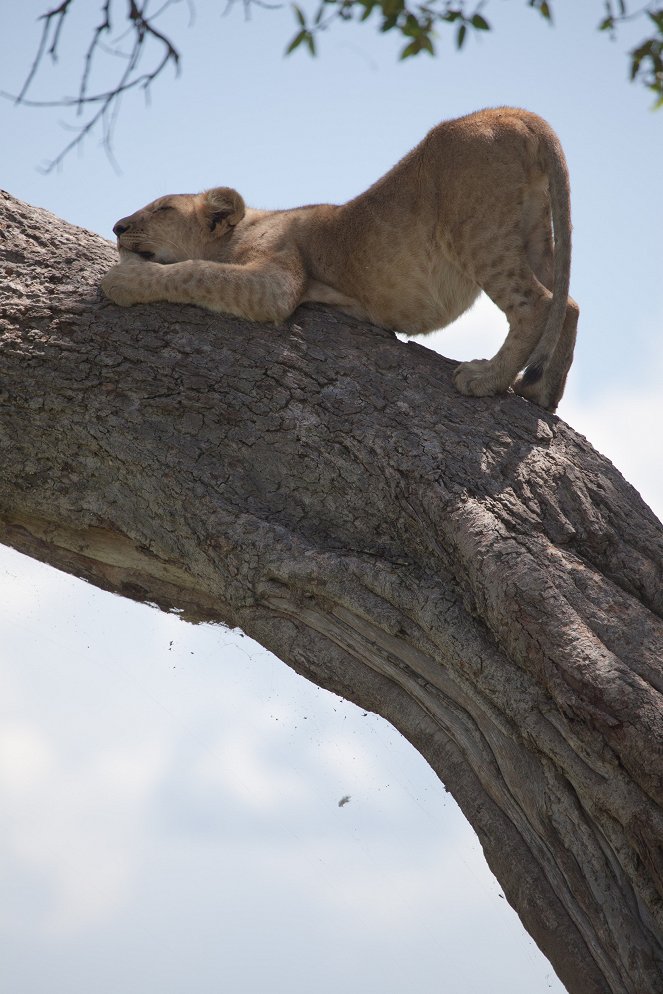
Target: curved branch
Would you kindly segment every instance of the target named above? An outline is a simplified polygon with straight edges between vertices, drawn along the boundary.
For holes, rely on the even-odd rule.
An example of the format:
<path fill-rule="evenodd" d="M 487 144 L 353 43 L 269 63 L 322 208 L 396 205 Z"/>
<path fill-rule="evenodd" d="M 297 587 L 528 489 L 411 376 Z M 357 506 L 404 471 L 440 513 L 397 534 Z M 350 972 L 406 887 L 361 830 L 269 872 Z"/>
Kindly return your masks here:
<path fill-rule="evenodd" d="M 163 305 L 122 310 L 99 299 L 98 278 L 115 257 L 110 244 L 4 195 L 0 201 L 4 282 L 0 290 L 0 540 L 109 590 L 202 620 L 238 625 L 305 676 L 386 717 L 415 745 L 439 774 L 476 830 L 507 897 L 572 994 L 661 994 L 663 950 L 663 727 L 661 653 L 663 646 L 663 530 L 653 515 L 614 468 L 563 422 L 519 398 L 471 400 L 452 391 L 449 361 L 380 329 L 316 308 L 303 309 L 282 329 L 213 315 L 199 309 Z"/>

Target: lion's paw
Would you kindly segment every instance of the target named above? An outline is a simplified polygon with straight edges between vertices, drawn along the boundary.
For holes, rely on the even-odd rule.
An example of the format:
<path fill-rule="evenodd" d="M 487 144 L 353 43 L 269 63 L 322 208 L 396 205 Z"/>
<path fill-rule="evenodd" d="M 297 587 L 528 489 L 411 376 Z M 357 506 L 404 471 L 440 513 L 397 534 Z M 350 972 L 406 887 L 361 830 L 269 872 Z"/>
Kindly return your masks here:
<path fill-rule="evenodd" d="M 141 260 L 125 260 L 111 268 L 101 281 L 101 288 L 106 297 L 120 306 L 129 306 L 150 301 L 146 277 L 146 269 L 151 265 Z"/>
<path fill-rule="evenodd" d="M 497 382 L 491 360 L 479 359 L 461 363 L 455 370 L 453 374 L 454 385 L 459 392 L 468 396 L 489 396 L 502 392 L 504 388 Z"/>

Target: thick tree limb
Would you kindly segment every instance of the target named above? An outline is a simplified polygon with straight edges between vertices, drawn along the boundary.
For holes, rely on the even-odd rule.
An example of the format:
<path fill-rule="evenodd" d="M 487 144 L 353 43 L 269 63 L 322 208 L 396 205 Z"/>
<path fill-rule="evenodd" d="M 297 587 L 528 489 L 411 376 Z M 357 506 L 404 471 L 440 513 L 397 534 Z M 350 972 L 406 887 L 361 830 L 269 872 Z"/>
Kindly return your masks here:
<path fill-rule="evenodd" d="M 561 421 L 517 397 L 483 400 L 463 398 L 450 387 L 451 362 L 383 331 L 321 309 L 302 309 L 288 326 L 278 329 L 166 304 L 122 310 L 99 299 L 97 280 L 115 256 L 110 243 L 3 195 L 0 201 L 0 426 L 0 541 L 109 590 L 202 620 L 239 626 L 307 677 L 387 717 L 413 742 L 448 786 L 477 832 L 503 891 L 572 994 L 656 994 L 663 991 L 663 671 L 663 530 L 653 515 L 611 464 Z"/>

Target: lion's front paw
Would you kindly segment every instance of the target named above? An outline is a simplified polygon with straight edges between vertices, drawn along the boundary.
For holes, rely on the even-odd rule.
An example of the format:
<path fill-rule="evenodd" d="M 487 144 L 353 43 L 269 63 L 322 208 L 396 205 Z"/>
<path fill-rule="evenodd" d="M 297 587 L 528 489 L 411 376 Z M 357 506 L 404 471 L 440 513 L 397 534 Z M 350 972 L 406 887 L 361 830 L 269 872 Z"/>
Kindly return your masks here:
<path fill-rule="evenodd" d="M 102 279 L 101 286 L 104 295 L 119 306 L 126 306 L 149 301 L 149 296 L 146 291 L 144 270 L 147 264 L 141 261 L 136 263 L 124 261 L 113 267 Z"/>
<path fill-rule="evenodd" d="M 504 391 L 509 385 L 504 386 L 495 374 L 494 367 L 491 360 L 481 359 L 461 363 L 455 370 L 453 374 L 453 381 L 456 388 L 460 393 L 469 396 L 490 396 Z"/>

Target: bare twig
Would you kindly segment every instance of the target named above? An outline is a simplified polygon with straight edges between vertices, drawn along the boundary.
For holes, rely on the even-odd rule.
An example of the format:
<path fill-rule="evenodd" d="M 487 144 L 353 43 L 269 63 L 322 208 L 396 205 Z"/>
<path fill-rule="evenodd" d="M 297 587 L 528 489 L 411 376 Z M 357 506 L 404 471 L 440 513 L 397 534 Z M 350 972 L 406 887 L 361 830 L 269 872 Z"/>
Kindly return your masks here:
<path fill-rule="evenodd" d="M 22 103 L 25 95 L 32 82 L 41 63 L 49 36 L 52 19 L 59 18 L 54 31 L 53 41 L 48 51 L 54 61 L 57 61 L 57 48 L 61 28 L 69 7 L 74 0 L 63 0 L 59 7 L 47 12 L 38 19 L 44 22 L 40 40 L 35 58 L 21 90 L 15 99 L 17 103 Z"/>
<path fill-rule="evenodd" d="M 74 107 L 79 116 L 86 106 L 94 105 L 98 107 L 83 125 L 75 129 L 76 135 L 44 169 L 48 172 L 60 165 L 66 156 L 98 126 L 102 128 L 102 143 L 113 166 L 117 167 L 112 151 L 113 137 L 121 95 L 140 87 L 148 94 L 150 86 L 171 62 L 179 72 L 180 54 L 170 38 L 156 27 L 155 22 L 171 6 L 181 0 L 167 0 L 153 13 L 148 15 L 147 10 L 150 0 L 126 0 L 127 6 L 125 17 L 127 28 L 120 40 L 128 35 L 132 41 L 128 52 L 104 45 L 104 38 L 112 32 L 114 0 L 104 0 L 100 4 L 101 19 L 94 29 L 84 56 L 82 74 L 77 96 L 50 100 L 28 99 L 28 93 L 47 54 L 56 63 L 64 22 L 76 0 L 63 0 L 59 5 L 45 12 L 39 19 L 44 23 L 34 59 L 24 83 L 17 96 L 0 91 L 0 95 L 29 107 Z M 123 59 L 124 65 L 115 84 L 98 93 L 90 93 L 91 82 L 98 54 Z M 162 52 L 152 68 L 139 73 L 137 67 L 151 41 L 157 44 Z"/>
<path fill-rule="evenodd" d="M 92 70 L 94 55 L 103 33 L 110 31 L 111 27 L 110 16 L 110 4 L 111 0 L 105 0 L 102 8 L 104 17 L 102 21 L 95 30 L 91 41 L 85 56 L 85 63 L 79 92 L 78 113 L 81 113 L 83 101 L 86 93 L 89 77 Z"/>

